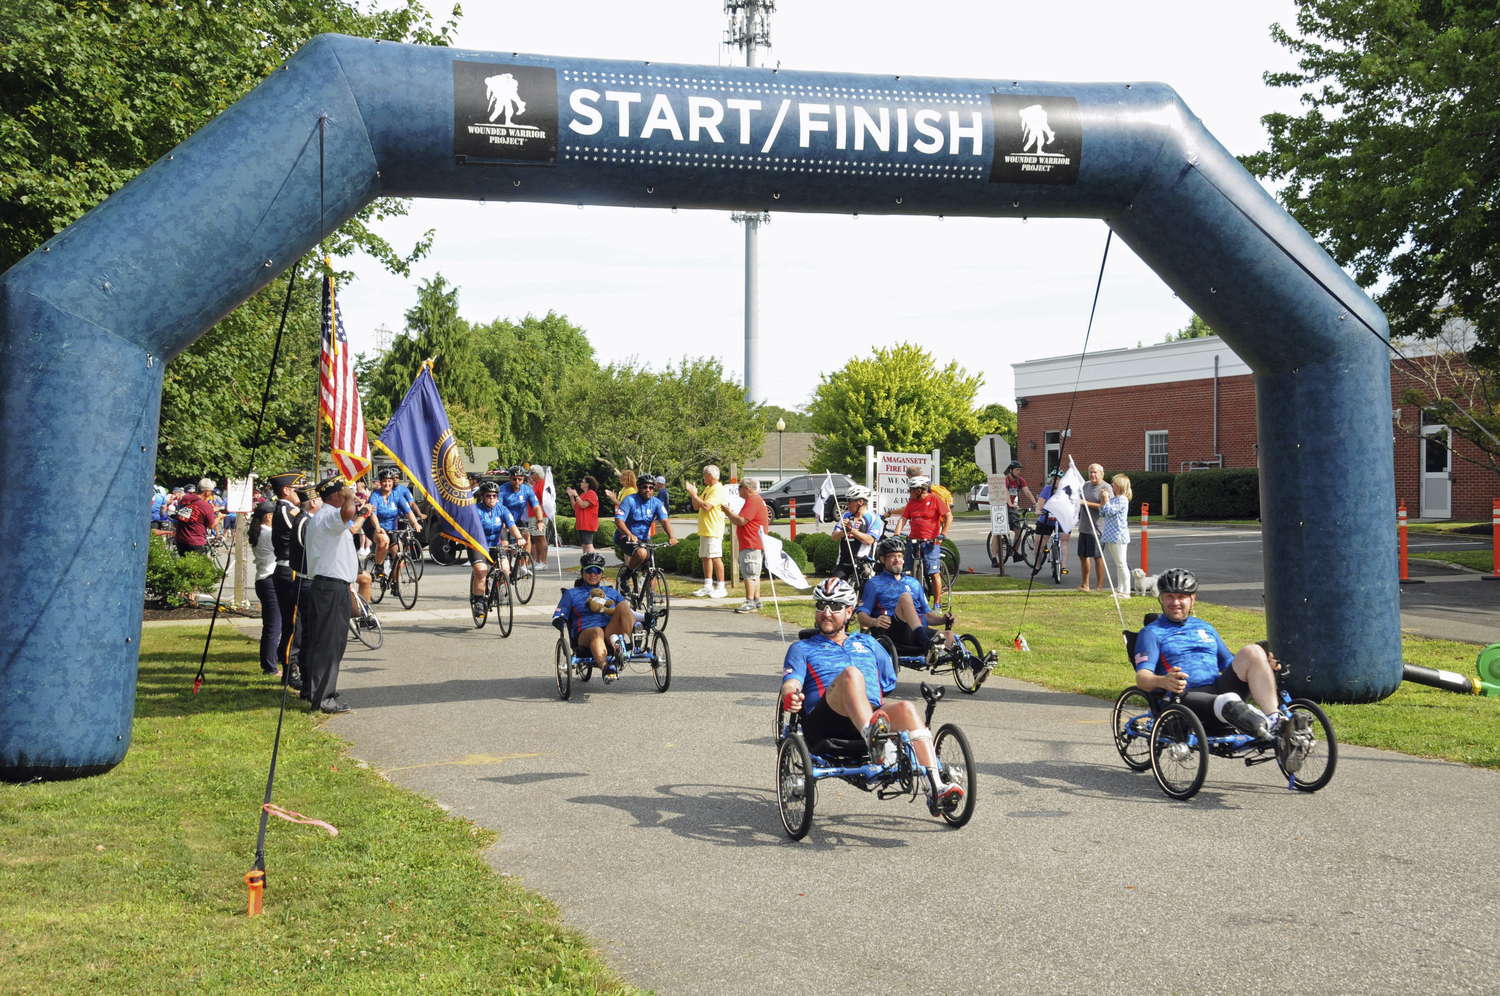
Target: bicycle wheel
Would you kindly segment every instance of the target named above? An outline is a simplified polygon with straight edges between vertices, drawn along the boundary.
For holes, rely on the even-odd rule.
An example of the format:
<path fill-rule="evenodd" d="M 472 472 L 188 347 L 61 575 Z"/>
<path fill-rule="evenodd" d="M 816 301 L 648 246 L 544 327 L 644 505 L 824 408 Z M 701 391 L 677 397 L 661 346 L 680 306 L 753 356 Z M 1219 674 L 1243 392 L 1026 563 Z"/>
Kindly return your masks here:
<path fill-rule="evenodd" d="M 560 699 L 566 700 L 570 698 L 573 672 L 572 657 L 566 638 L 560 636 L 556 644 L 555 657 L 555 677 Z"/>
<path fill-rule="evenodd" d="M 1118 696 L 1114 706 L 1112 723 L 1116 748 L 1127 767 L 1136 772 L 1144 771 L 1151 767 L 1149 736 L 1147 728 L 1150 715 L 1150 700 L 1146 693 L 1133 685 L 1126 689 Z"/>
<path fill-rule="evenodd" d="M 514 602 L 509 581 L 505 574 L 497 568 L 491 572 L 494 579 L 491 603 L 495 609 L 501 638 L 508 638 L 513 628 Z"/>
<path fill-rule="evenodd" d="M 789 733 L 793 713 L 786 711 L 782 708 L 782 695 L 778 692 L 775 702 L 775 716 L 773 740 L 778 747 Z"/>
<path fill-rule="evenodd" d="M 393 564 L 392 558 L 388 555 L 382 566 L 382 571 L 379 575 L 372 572 L 371 602 L 377 604 L 381 602 L 386 592 L 392 574 Z"/>
<path fill-rule="evenodd" d="M 938 730 L 933 742 L 942 775 L 948 783 L 957 785 L 964 790 L 963 799 L 952 808 L 945 808 L 939 813 L 946 823 L 956 828 L 964 826 L 972 817 L 977 801 L 976 772 L 971 748 L 966 736 L 960 728 L 952 724 L 946 724 Z"/>
<path fill-rule="evenodd" d="M 414 564 L 416 577 L 420 580 L 423 575 L 425 562 L 420 544 L 416 540 L 414 535 L 408 532 L 402 539 L 403 556 Z"/>
<path fill-rule="evenodd" d="M 1337 743 L 1331 723 L 1325 712 L 1314 702 L 1304 699 L 1294 699 L 1290 706 L 1292 718 L 1302 714 L 1312 717 L 1306 730 L 1292 732 L 1289 743 L 1278 737 L 1276 754 L 1278 765 L 1298 791 L 1315 792 L 1327 785 L 1333 776 L 1337 761 Z"/>
<path fill-rule="evenodd" d="M 222 540 L 216 537 L 207 547 L 212 560 L 221 571 L 227 571 L 230 559 L 230 549 Z"/>
<path fill-rule="evenodd" d="M 955 552 L 945 545 L 940 547 L 940 565 L 947 571 L 950 576 L 956 576 L 959 571 L 959 561 L 958 556 Z"/>
<path fill-rule="evenodd" d="M 1050 550 L 1048 542 L 1033 535 L 1034 539 L 1032 552 L 1029 562 L 1032 578 L 1040 573 L 1049 559 Z"/>
<path fill-rule="evenodd" d="M 953 596 L 952 583 L 952 576 L 945 566 L 940 565 L 940 569 L 937 576 L 941 586 L 941 596 L 936 596 L 930 576 L 924 588 L 934 611 L 947 612 L 951 610 Z"/>
<path fill-rule="evenodd" d="M 979 688 L 978 677 L 979 671 L 984 665 L 982 648 L 977 638 L 969 634 L 962 634 L 957 638 L 956 646 L 961 647 L 964 653 L 964 660 L 954 660 L 953 673 L 955 683 L 960 691 L 970 695 L 975 694 Z"/>
<path fill-rule="evenodd" d="M 1201 722 L 1191 710 L 1179 703 L 1173 703 L 1162 710 L 1153 723 L 1149 740 L 1151 766 L 1159 785 L 1169 797 L 1180 800 L 1191 799 L 1200 789 L 1206 776 L 1208 761 L 1205 732 Z"/>
<path fill-rule="evenodd" d="M 1029 564 L 1034 560 L 1037 541 L 1036 534 L 1028 527 L 1024 527 L 1011 555 L 1014 561 Z"/>
<path fill-rule="evenodd" d="M 780 816 L 786 833 L 793 840 L 802 840 L 810 830 L 815 806 L 815 787 L 810 756 L 804 740 L 800 733 L 793 733 L 780 743 L 777 755 L 777 799 Z"/>
<path fill-rule="evenodd" d="M 1061 581 L 1061 572 L 1063 568 L 1061 561 L 1061 543 L 1055 531 L 1049 545 L 1050 550 L 1051 574 L 1053 583 L 1058 585 Z"/>
<path fill-rule="evenodd" d="M 383 629 L 378 618 L 374 613 L 370 612 L 362 617 L 351 617 L 351 627 L 354 631 L 354 635 L 368 648 L 372 650 L 378 650 L 383 644 Z"/>
<path fill-rule="evenodd" d="M 410 560 L 402 556 L 399 563 L 396 594 L 403 607 L 409 610 L 414 606 L 418 596 L 418 580 L 416 572 Z"/>
<path fill-rule="evenodd" d="M 658 632 L 665 631 L 668 618 L 670 603 L 670 597 L 665 572 L 655 568 L 645 580 L 642 597 L 642 609 L 646 613 L 650 627 Z"/>
<path fill-rule="evenodd" d="M 658 694 L 667 691 L 670 685 L 671 675 L 671 660 L 669 644 L 663 632 L 658 631 L 653 634 L 650 645 L 652 657 L 651 666 Z"/>
<path fill-rule="evenodd" d="M 535 588 L 536 579 L 531 559 L 529 553 L 521 553 L 514 558 L 513 577 L 512 586 L 515 597 L 522 604 L 528 603 L 531 598 Z"/>

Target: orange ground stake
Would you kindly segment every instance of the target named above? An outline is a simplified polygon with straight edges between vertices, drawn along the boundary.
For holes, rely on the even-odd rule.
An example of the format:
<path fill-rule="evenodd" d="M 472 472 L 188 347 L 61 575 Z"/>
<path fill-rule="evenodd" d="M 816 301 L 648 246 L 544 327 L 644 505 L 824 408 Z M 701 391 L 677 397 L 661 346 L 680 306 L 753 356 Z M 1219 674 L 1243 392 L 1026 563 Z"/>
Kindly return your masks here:
<path fill-rule="evenodd" d="M 265 873 L 263 870 L 253 870 L 245 874 L 244 879 L 249 888 L 249 893 L 247 915 L 252 917 L 262 914 L 262 908 Z"/>
<path fill-rule="evenodd" d="M 1149 575 L 1149 542 L 1148 538 L 1149 504 L 1144 502 L 1141 507 L 1140 565 L 1142 571 Z"/>

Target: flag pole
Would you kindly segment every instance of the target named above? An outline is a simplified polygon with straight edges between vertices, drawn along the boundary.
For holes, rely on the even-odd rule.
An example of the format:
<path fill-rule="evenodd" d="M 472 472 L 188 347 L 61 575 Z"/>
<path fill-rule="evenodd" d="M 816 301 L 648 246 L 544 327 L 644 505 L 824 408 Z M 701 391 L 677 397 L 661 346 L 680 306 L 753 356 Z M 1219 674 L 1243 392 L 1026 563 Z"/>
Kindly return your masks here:
<path fill-rule="evenodd" d="M 768 577 L 773 596 L 773 606 L 775 607 L 781 638 L 784 645 L 786 642 L 784 626 L 779 608 L 779 603 L 774 582 L 774 573 L 768 571 Z"/>

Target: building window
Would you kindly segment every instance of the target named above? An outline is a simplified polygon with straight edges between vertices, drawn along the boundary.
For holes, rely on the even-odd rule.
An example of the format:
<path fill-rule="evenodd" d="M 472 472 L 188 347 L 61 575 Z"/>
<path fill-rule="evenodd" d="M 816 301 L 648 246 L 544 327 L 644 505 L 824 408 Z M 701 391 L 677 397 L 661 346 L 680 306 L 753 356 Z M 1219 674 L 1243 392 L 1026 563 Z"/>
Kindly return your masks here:
<path fill-rule="evenodd" d="M 1048 431 L 1044 433 L 1045 453 L 1045 466 L 1044 479 L 1060 466 L 1061 444 L 1061 431 Z"/>
<path fill-rule="evenodd" d="M 1149 472 L 1165 472 L 1169 471 L 1168 450 L 1168 431 L 1155 431 L 1145 433 L 1146 449 L 1145 469 Z"/>

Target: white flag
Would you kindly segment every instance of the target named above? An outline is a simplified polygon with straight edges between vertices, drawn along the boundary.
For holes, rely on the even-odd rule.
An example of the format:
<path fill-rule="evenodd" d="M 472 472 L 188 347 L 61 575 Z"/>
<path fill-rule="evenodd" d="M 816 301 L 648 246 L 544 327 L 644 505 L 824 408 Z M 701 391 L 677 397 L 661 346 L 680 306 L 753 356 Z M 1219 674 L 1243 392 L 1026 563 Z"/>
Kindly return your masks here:
<path fill-rule="evenodd" d="M 814 510 L 817 521 L 822 522 L 829 521 L 827 510 L 828 500 L 835 495 L 835 486 L 831 476 L 831 472 L 826 472 L 825 481 L 821 484 L 817 497 Z"/>
<path fill-rule="evenodd" d="M 783 580 L 795 588 L 804 589 L 811 587 L 796 564 L 784 550 L 782 541 L 779 537 L 766 533 L 763 528 L 760 532 L 762 538 L 765 562 L 768 571 L 774 576 Z"/>
<path fill-rule="evenodd" d="M 1053 493 L 1044 505 L 1044 510 L 1056 519 L 1059 527 L 1065 533 L 1070 533 L 1076 528 L 1079 518 L 1079 510 L 1084 480 L 1077 470 L 1072 457 L 1070 455 L 1068 469 L 1055 486 Z"/>
<path fill-rule="evenodd" d="M 556 501 L 557 497 L 551 467 L 546 467 L 544 485 L 541 500 L 542 509 L 545 515 L 550 518 L 556 516 Z"/>

